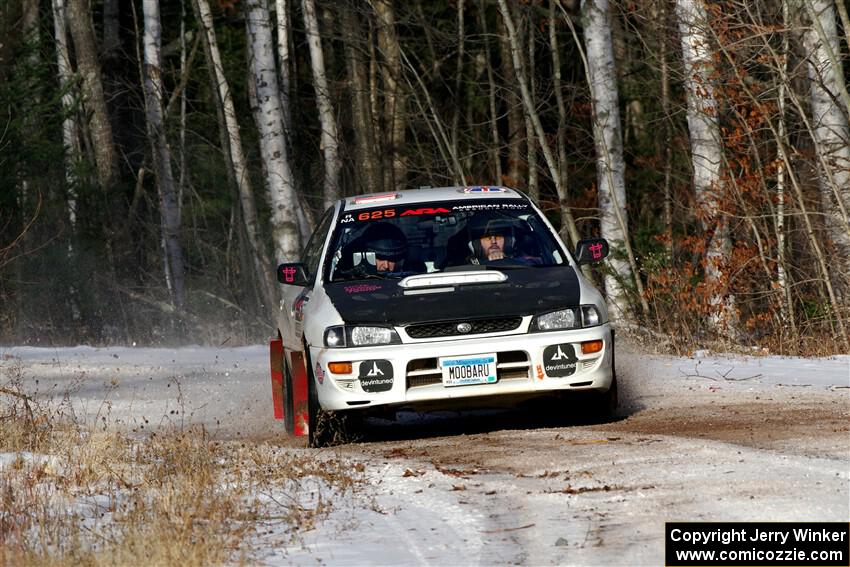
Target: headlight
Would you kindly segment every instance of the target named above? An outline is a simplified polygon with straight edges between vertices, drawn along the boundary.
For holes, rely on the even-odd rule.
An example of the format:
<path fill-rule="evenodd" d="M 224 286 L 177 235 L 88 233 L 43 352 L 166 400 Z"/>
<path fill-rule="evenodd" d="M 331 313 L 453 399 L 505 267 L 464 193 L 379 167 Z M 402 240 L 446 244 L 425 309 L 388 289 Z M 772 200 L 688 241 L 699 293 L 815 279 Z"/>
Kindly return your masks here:
<path fill-rule="evenodd" d="M 606 315 L 593 305 L 583 305 L 576 308 L 570 308 L 543 314 L 536 316 L 531 330 L 542 331 L 549 331 L 580 328 L 597 326 L 607 321 Z"/>
<path fill-rule="evenodd" d="M 346 341 L 345 328 L 341 326 L 326 328 L 324 339 L 325 345 L 329 347 L 346 347 Z"/>
<path fill-rule="evenodd" d="M 580 317 L 578 317 L 575 309 L 565 309 L 537 316 L 536 323 L 538 330 L 545 331 L 576 328 L 581 326 Z"/>
<path fill-rule="evenodd" d="M 393 329 L 381 327 L 358 327 L 350 327 L 351 343 L 352 346 L 365 346 L 374 345 L 391 344 L 395 338 L 397 340 L 397 335 Z"/>
<path fill-rule="evenodd" d="M 370 346 L 392 344 L 400 344 L 401 342 L 396 332 L 392 328 L 373 326 L 334 326 L 326 329 L 324 336 L 324 342 L 326 347 L 336 348 Z"/>

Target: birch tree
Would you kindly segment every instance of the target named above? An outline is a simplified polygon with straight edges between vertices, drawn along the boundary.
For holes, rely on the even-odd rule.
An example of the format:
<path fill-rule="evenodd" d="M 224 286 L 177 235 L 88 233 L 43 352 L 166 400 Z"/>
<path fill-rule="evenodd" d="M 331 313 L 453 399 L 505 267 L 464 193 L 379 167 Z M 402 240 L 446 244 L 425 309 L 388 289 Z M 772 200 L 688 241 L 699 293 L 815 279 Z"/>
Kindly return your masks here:
<path fill-rule="evenodd" d="M 272 211 L 271 218 L 272 232 L 275 252 L 278 261 L 295 261 L 299 257 L 301 249 L 297 220 L 298 203 L 284 137 L 283 119 L 274 56 L 274 45 L 266 0 L 246 0 L 246 24 L 250 77 L 257 99 L 257 108 L 255 114 L 259 136 L 261 156 L 266 173 L 266 185 L 268 200 Z"/>
<path fill-rule="evenodd" d="M 74 109 L 74 95 L 72 89 L 73 74 L 68 47 L 67 28 L 64 0 L 52 0 L 52 7 L 58 76 L 62 96 L 61 100 L 64 118 L 62 124 L 63 143 L 65 155 L 65 164 L 67 213 L 72 229 L 76 223 L 76 182 L 74 170 L 80 157 L 80 148 L 77 133 L 77 124 Z"/>
<path fill-rule="evenodd" d="M 277 44 L 280 86 L 279 86 L 284 125 L 288 148 L 292 150 L 291 137 L 291 110 L 290 93 L 291 89 L 290 48 L 290 37 L 289 0 L 276 0 Z"/>
<path fill-rule="evenodd" d="M 823 209 L 826 213 L 826 224 L 828 233 L 836 248 L 844 276 L 850 273 L 850 226 L 847 221 L 850 208 L 850 129 L 847 116 L 838 103 L 846 89 L 840 63 L 836 56 L 841 51 L 832 0 L 802 0 L 808 9 L 811 24 L 804 33 L 810 91 L 812 128 L 820 169 L 819 184 Z M 836 286 L 840 295 L 846 295 L 850 290 L 846 282 Z"/>
<path fill-rule="evenodd" d="M 324 56 L 318 26 L 318 22 L 314 0 L 302 0 L 302 9 L 310 55 L 312 72 L 321 128 L 321 146 L 323 150 L 324 164 L 324 189 L 323 193 L 324 207 L 328 207 L 340 197 L 340 185 L 341 159 L 339 153 L 339 137 L 333 105 L 330 95 L 325 69 Z"/>
<path fill-rule="evenodd" d="M 713 71 L 712 52 L 709 42 L 708 14 L 703 0 L 676 0 L 675 9 L 678 21 L 685 76 L 684 81 L 687 94 L 687 120 L 690 140 L 694 190 L 698 207 L 697 216 L 706 235 L 705 272 L 705 282 L 708 289 L 712 324 L 724 326 L 734 336 L 737 324 L 735 313 L 734 296 L 728 293 L 724 263 L 732 249 L 728 226 L 720 208 L 722 189 L 721 169 L 723 160 L 717 104 L 712 75 Z"/>
<path fill-rule="evenodd" d="M 143 79 L 147 124 L 159 192 L 162 230 L 162 241 L 166 277 L 174 306 L 182 312 L 185 302 L 185 273 L 182 248 L 180 241 L 181 222 L 176 189 L 171 163 L 171 154 L 166 140 L 163 116 L 163 87 L 161 73 L 161 30 L 159 6 L 159 0 L 143 0 L 144 22 L 144 74 Z"/>
<path fill-rule="evenodd" d="M 103 88 L 100 65 L 92 27 L 91 13 L 86 0 L 68 0 L 67 7 L 68 22 L 74 45 L 74 50 L 78 71 L 82 78 L 83 102 L 90 115 L 88 126 L 91 134 L 99 183 L 102 189 L 106 191 L 110 190 L 118 175 L 117 155 L 112 130 L 109 119 Z"/>
<path fill-rule="evenodd" d="M 222 108 L 222 115 L 225 123 L 221 126 L 226 132 L 226 143 L 225 152 L 228 156 L 240 202 L 244 230 L 252 256 L 251 261 L 254 267 L 256 280 L 266 307 L 274 305 L 276 301 L 276 294 L 269 273 L 273 268 L 260 239 L 260 231 L 248 165 L 245 158 L 238 120 L 229 85 L 223 67 L 208 0 L 195 0 L 194 6 L 203 37 L 204 49 L 211 77 L 218 95 L 218 101 Z"/>
<path fill-rule="evenodd" d="M 597 181 L 601 236 L 609 241 L 615 249 L 625 250 L 628 245 L 628 220 L 626 207 L 625 166 L 623 156 L 622 131 L 619 108 L 618 89 L 607 0 L 585 0 L 582 4 L 582 14 L 589 80 L 592 102 L 593 128 L 596 153 Z M 627 258 L 613 254 L 609 261 L 611 272 L 607 272 L 604 278 L 606 293 L 616 317 L 623 318 L 627 316 L 628 302 L 624 283 L 632 282 L 635 275 Z"/>

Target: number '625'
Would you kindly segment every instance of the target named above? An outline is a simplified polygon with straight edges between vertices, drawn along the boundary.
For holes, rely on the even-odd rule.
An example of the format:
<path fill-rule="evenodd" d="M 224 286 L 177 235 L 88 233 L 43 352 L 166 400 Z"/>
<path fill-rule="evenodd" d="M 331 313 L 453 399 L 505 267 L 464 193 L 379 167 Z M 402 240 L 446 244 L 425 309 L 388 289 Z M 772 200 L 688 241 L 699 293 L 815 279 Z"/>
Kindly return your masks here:
<path fill-rule="evenodd" d="M 385 209 L 387 210 L 382 210 L 367 212 L 360 213 L 357 217 L 359 221 L 373 220 L 377 219 L 394 217 L 396 213 L 394 209 Z"/>

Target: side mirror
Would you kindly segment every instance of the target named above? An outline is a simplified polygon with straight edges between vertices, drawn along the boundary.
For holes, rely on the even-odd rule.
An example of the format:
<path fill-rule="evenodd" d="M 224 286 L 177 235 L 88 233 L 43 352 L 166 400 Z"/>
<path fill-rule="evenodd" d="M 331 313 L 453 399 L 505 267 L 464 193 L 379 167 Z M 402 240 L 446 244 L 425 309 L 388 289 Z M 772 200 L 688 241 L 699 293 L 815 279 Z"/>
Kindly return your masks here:
<path fill-rule="evenodd" d="M 576 260 L 579 265 L 585 264 L 598 263 L 608 256 L 609 252 L 609 246 L 607 242 L 604 238 L 583 239 L 577 243 L 575 256 Z"/>
<path fill-rule="evenodd" d="M 277 279 L 281 284 L 299 286 L 306 286 L 308 282 L 307 272 L 304 265 L 300 263 L 283 263 L 278 266 L 277 271 Z"/>

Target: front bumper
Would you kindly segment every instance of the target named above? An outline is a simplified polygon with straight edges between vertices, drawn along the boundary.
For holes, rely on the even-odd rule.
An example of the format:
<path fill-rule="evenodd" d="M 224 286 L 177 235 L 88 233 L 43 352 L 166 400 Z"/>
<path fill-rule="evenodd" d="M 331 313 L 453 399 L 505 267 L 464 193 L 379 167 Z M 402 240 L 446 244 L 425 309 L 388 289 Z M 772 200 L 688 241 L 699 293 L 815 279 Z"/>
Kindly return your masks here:
<path fill-rule="evenodd" d="M 610 325 L 606 323 L 595 327 L 563 331 L 515 334 L 469 338 L 451 338 L 384 346 L 341 348 L 309 347 L 320 406 L 328 410 L 345 410 L 383 406 L 406 406 L 427 405 L 432 407 L 441 400 L 510 395 L 533 395 L 562 390 L 586 390 L 607 391 L 612 383 L 613 340 Z M 493 383 L 444 387 L 437 358 L 469 356 L 496 352 L 498 380 Z M 603 340 L 602 351 L 589 354 L 582 354 L 581 342 Z M 351 362 L 352 373 L 339 374 L 329 371 L 329 363 Z M 546 350 L 548 360 L 543 359 L 545 348 L 562 345 L 561 354 L 555 349 Z M 372 376 L 378 378 L 367 378 L 360 364 L 366 364 Z M 553 350 L 560 361 L 552 361 Z M 565 345 L 572 345 L 573 357 Z"/>

